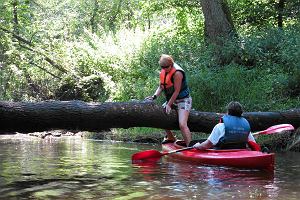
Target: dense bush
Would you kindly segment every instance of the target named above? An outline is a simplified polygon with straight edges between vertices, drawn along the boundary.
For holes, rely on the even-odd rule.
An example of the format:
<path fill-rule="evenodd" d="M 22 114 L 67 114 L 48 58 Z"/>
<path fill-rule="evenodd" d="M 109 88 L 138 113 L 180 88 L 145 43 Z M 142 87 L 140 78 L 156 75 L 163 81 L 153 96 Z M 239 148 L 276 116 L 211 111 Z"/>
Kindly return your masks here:
<path fill-rule="evenodd" d="M 18 11 L 19 21 L 14 20 L 12 4 L 8 0 L 4 0 L 0 7 L 3 14 L 0 23 L 0 35 L 0 96 L 2 100 L 27 101 L 35 101 L 51 99 L 65 100 L 78 99 L 86 101 L 129 101 L 134 99 L 141 100 L 146 96 L 153 94 L 158 85 L 160 68 L 157 62 L 162 53 L 171 54 L 177 63 L 186 70 L 193 99 L 193 107 L 198 110 L 222 112 L 229 101 L 237 100 L 244 104 L 248 111 L 263 110 L 286 109 L 299 106 L 300 86 L 300 68 L 299 3 L 294 1 L 286 2 L 284 13 L 284 27 L 277 28 L 277 8 L 270 2 L 258 0 L 228 1 L 239 38 L 235 41 L 227 41 L 220 51 L 213 46 L 208 46 L 204 40 L 204 20 L 199 2 L 192 1 L 115 1 L 108 4 L 103 1 L 47 1 L 43 0 L 38 4 L 32 4 L 28 1 L 19 1 Z M 159 98 L 159 103 L 163 102 L 164 98 Z M 100 4 L 102 9 L 98 9 Z"/>
<path fill-rule="evenodd" d="M 299 54 L 300 48 L 299 35 L 294 33 L 298 29 L 294 27 L 283 31 L 275 29 L 271 29 L 255 32 L 251 35 L 240 36 L 241 45 L 228 43 L 224 48 L 223 55 L 234 56 L 239 58 L 228 64 L 221 66 L 213 59 L 214 52 L 213 47 L 204 46 L 200 36 L 191 34 L 187 36 L 176 35 L 173 31 L 157 34 L 145 41 L 142 49 L 131 65 L 131 69 L 137 78 L 132 78 L 132 89 L 129 95 L 135 95 L 138 99 L 148 94 L 152 94 L 158 85 L 158 79 L 159 67 L 157 63 L 161 53 L 167 53 L 173 55 L 175 59 L 187 72 L 190 87 L 192 92 L 193 100 L 193 107 L 198 110 L 209 111 L 225 111 L 225 107 L 227 103 L 233 100 L 237 100 L 244 104 L 248 111 L 265 111 L 275 109 L 286 109 L 299 106 Z M 125 91 L 119 95 L 125 95 L 129 94 Z"/>
<path fill-rule="evenodd" d="M 244 104 L 248 111 L 260 110 L 287 109 L 294 107 L 299 107 L 300 81 L 300 47 L 300 36 L 296 34 L 299 28 L 293 27 L 284 31 L 276 29 L 270 29 L 254 32 L 250 35 L 241 35 L 238 46 L 234 43 L 227 43 L 222 52 L 223 56 L 237 57 L 232 62 L 221 66 L 214 58 L 214 47 L 206 46 L 196 31 L 184 34 L 176 29 L 152 32 L 147 34 L 140 32 L 138 38 L 137 33 L 125 31 L 119 33 L 120 37 L 126 35 L 127 43 L 119 37 L 106 36 L 102 38 L 86 33 L 85 37 L 77 42 L 69 43 L 67 47 L 61 47 L 63 52 L 71 51 L 62 58 L 66 64 L 73 66 L 70 73 L 62 76 L 59 81 L 50 78 L 48 74 L 43 74 L 41 70 L 30 68 L 25 71 L 21 71 L 19 66 L 13 65 L 7 66 L 7 70 L 1 78 L 3 84 L 8 77 L 12 81 L 1 94 L 3 99 L 22 100 L 45 99 L 50 98 L 62 100 L 79 99 L 86 101 L 128 101 L 134 99 L 140 100 L 154 92 L 158 85 L 159 68 L 158 61 L 160 54 L 165 53 L 173 55 L 176 62 L 186 70 L 193 99 L 193 105 L 194 109 L 205 111 L 223 111 L 227 103 L 232 100 L 237 100 Z M 40 90 L 34 91 L 24 85 L 28 79 L 17 77 L 26 72 L 32 82 L 32 86 L 39 84 Z M 133 47 L 129 47 L 134 39 L 139 41 Z M 160 104 L 165 99 L 159 98 Z M 25 64 L 20 61 L 20 65 Z"/>

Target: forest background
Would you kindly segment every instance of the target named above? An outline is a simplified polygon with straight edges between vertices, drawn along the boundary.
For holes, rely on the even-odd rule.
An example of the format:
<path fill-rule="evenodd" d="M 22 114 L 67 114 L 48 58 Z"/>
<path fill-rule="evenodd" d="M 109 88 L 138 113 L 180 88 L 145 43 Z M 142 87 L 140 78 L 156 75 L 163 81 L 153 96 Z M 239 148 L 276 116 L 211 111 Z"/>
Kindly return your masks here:
<path fill-rule="evenodd" d="M 186 71 L 193 101 L 193 109 L 200 111 L 217 112 L 225 112 L 226 105 L 233 100 L 241 102 L 247 111 L 270 111 L 300 108 L 300 0 L 200 0 L 63 0 L 1 0 L 0 7 L 0 99 L 10 101 L 81 100 L 88 102 L 95 102 L 143 100 L 145 97 L 153 94 L 158 85 L 160 68 L 158 64 L 159 56 L 163 53 L 172 55 L 177 63 Z M 223 25 L 230 28 L 225 33 L 217 27 Z M 165 99 L 159 98 L 157 103 L 162 103 Z"/>

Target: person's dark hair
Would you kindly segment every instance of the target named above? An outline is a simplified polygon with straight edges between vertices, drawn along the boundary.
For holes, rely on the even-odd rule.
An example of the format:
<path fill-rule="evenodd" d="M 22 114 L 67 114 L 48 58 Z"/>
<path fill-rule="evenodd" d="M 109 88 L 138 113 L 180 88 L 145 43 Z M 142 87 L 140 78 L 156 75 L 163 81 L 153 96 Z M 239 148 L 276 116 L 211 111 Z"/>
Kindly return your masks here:
<path fill-rule="evenodd" d="M 240 103 L 236 101 L 234 101 L 230 102 L 227 106 L 228 114 L 234 116 L 241 117 L 242 113 L 243 113 L 243 109 L 241 104 Z"/>

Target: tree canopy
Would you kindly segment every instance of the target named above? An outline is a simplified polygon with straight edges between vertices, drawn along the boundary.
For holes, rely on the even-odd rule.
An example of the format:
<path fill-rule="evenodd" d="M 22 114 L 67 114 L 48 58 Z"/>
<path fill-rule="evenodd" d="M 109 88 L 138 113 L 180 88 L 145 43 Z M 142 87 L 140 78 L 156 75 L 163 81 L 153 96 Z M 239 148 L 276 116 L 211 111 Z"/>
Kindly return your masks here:
<path fill-rule="evenodd" d="M 140 0 L 64 0 L 1 0 L 0 5 L 0 96 L 2 100 L 21 101 L 59 100 L 110 101 L 127 101 L 133 99 L 142 99 L 152 93 L 157 86 L 157 78 L 159 70 L 157 63 L 160 54 L 164 53 L 171 54 L 175 59 L 187 72 L 193 98 L 193 107 L 198 110 L 209 111 L 223 111 L 226 104 L 231 100 L 241 101 L 248 110 L 261 111 L 299 107 L 300 85 L 300 38 L 299 34 L 300 5 L 299 1 L 269 0 L 218 0 L 214 1 L 176 0 Z M 207 40 L 208 26 L 213 22 L 215 31 L 219 28 L 216 18 L 209 18 L 208 12 L 216 14 L 217 7 L 226 8 L 223 12 L 231 25 L 231 29 L 236 37 L 228 39 L 221 34 L 217 35 L 222 42 L 217 51 L 215 43 Z"/>

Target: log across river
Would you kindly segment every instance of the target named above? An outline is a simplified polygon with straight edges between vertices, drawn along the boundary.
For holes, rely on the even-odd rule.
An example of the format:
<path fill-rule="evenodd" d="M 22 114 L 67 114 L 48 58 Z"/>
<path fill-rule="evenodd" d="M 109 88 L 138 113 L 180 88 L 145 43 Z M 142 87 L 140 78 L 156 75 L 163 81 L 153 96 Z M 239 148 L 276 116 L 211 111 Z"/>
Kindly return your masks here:
<path fill-rule="evenodd" d="M 119 102 L 97 103 L 88 103 L 80 101 L 55 101 L 33 102 L 16 102 L 0 101 L 0 132 L 21 132 L 25 133 L 58 129 L 88 131 L 99 131 L 108 130 L 112 128 L 149 127 L 174 130 L 178 129 L 177 113 L 174 109 L 168 116 L 162 107 L 152 102 L 137 101 L 133 102 Z M 252 131 L 257 131 L 265 129 L 273 125 L 285 123 L 291 124 L 297 129 L 300 125 L 300 109 L 290 109 L 292 110 L 265 112 L 246 112 L 242 115 L 250 122 Z M 189 118 L 188 125 L 191 131 L 209 133 L 218 122 L 223 113 L 203 112 L 192 110 Z"/>

